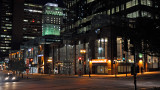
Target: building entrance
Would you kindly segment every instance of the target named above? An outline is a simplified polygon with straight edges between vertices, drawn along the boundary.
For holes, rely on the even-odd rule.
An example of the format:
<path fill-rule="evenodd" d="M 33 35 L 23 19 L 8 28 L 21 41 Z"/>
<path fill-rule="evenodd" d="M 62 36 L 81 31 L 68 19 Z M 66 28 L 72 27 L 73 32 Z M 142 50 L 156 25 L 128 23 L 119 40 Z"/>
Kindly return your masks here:
<path fill-rule="evenodd" d="M 108 66 L 105 65 L 107 64 L 103 65 L 93 65 L 92 68 L 92 73 L 95 74 L 108 74 Z"/>

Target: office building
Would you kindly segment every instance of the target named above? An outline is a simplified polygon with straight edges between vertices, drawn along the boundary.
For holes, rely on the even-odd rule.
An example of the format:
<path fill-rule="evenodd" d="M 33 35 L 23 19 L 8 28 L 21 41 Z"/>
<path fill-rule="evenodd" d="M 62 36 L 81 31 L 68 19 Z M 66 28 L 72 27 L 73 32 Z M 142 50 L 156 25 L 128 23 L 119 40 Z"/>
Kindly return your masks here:
<path fill-rule="evenodd" d="M 130 52 L 130 48 L 133 47 L 132 41 L 130 37 L 126 37 L 127 35 L 131 35 L 130 33 L 126 33 L 128 32 L 135 29 L 135 25 L 137 18 L 141 18 L 146 17 L 153 19 L 157 16 L 155 12 L 155 10 L 154 1 L 150 0 L 120 0 L 116 1 L 110 0 L 82 0 L 84 1 L 78 0 L 64 0 L 64 2 L 67 7 L 68 11 L 67 16 L 68 14 L 67 24 L 65 28 L 64 33 L 69 34 L 71 33 L 70 41 L 72 42 L 70 44 L 73 48 L 74 54 L 72 54 L 74 65 L 75 74 L 76 74 L 80 71 L 82 71 L 84 75 L 85 74 L 90 72 L 96 74 L 109 74 L 122 73 L 131 72 L 131 67 L 134 62 L 134 57 L 132 53 Z M 151 67 L 151 61 L 154 65 L 155 63 L 154 69 L 155 69 L 159 68 L 158 59 L 157 57 L 144 55 L 142 61 L 144 63 L 140 63 L 140 58 L 137 58 L 137 63 L 140 69 L 142 67 L 147 71 L 151 68 L 153 69 L 152 65 Z M 80 51 L 82 50 L 86 50 L 86 54 L 81 54 Z M 127 44 L 127 49 L 123 46 Z M 92 62 L 90 66 L 89 64 L 90 60 Z M 128 26 L 126 27 L 128 28 L 124 28 L 124 25 Z M 81 58 L 83 59 L 78 59 Z"/>
<path fill-rule="evenodd" d="M 0 56 L 1 58 L 7 56 L 8 56 L 9 51 L 11 48 L 12 32 L 13 28 L 12 30 L 13 22 L 13 17 L 12 19 L 13 15 L 13 8 L 12 10 L 13 6 L 13 1 L 11 0 L 1 0 L 0 5 L 0 13 L 1 11 L 0 16 Z"/>

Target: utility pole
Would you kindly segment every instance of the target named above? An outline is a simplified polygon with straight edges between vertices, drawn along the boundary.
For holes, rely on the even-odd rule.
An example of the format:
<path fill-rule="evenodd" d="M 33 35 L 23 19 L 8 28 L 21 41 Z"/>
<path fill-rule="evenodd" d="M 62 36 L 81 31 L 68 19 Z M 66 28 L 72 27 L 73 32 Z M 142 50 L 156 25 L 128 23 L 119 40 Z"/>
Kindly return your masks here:
<path fill-rule="evenodd" d="M 137 75 L 136 70 L 136 52 L 135 50 L 134 61 L 134 82 L 135 90 L 137 90 L 136 77 L 136 73 Z"/>
<path fill-rule="evenodd" d="M 128 57 L 128 52 L 127 50 L 127 54 L 126 63 L 126 78 L 127 76 L 127 69 Z"/>
<path fill-rule="evenodd" d="M 115 79 L 117 77 L 116 72 L 116 59 L 115 62 Z"/>

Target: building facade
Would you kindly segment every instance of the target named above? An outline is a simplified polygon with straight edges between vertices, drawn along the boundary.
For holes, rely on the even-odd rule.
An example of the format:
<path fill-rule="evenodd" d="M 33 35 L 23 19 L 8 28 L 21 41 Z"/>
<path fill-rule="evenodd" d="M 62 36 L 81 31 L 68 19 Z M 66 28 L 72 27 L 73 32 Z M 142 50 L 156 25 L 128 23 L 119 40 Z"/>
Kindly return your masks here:
<path fill-rule="evenodd" d="M 88 71 L 87 70 L 89 66 L 89 61 L 93 62 L 92 63 L 91 73 L 102 73 L 107 74 L 124 73 L 129 72 L 131 71 L 131 67 L 134 62 L 134 59 L 136 59 L 136 62 L 139 67 L 139 69 L 144 68 L 145 71 L 148 71 L 150 67 L 147 67 L 151 64 L 149 61 L 149 57 L 151 56 L 144 55 L 141 58 L 137 56 L 141 53 L 140 50 L 136 56 L 139 58 L 134 58 L 135 55 L 131 52 L 131 48 L 133 47 L 133 40 L 131 40 L 130 36 L 126 36 L 128 35 L 132 35 L 130 33 L 126 33 L 130 30 L 134 30 L 136 26 L 135 25 L 136 19 L 146 17 L 151 18 L 153 19 L 157 17 L 157 14 L 155 13 L 156 9 L 154 3 L 154 1 L 150 0 L 123 0 L 119 1 L 107 0 L 109 1 L 104 0 L 98 1 L 100 0 L 82 0 L 84 1 L 76 0 L 64 0 L 64 2 L 68 9 L 68 17 L 67 19 L 68 21 L 64 31 L 65 31 L 66 34 L 72 33 L 72 36 L 70 40 L 73 42 L 70 44 L 74 46 L 72 47 L 78 47 L 73 51 L 77 51 L 74 56 L 74 69 L 76 74 L 80 71 L 82 71 L 85 75 Z M 155 69 L 159 67 L 159 62 L 157 57 L 155 60 L 156 62 L 152 59 L 152 62 L 156 63 L 156 64 Z M 86 50 L 86 54 L 84 55 L 78 54 L 81 49 L 85 49 Z M 82 57 L 83 55 L 83 59 L 81 60 L 82 64 L 79 64 L 79 57 Z M 142 65 L 141 63 L 141 59 L 143 63 Z M 123 27 L 126 25 L 128 27 Z M 135 48 L 135 43 L 134 46 Z M 127 50 L 126 48 L 127 45 Z"/>
<path fill-rule="evenodd" d="M 63 8 L 58 7 L 58 4 L 52 3 L 49 3 L 45 4 L 45 5 L 43 9 L 43 11 L 42 24 L 43 22 L 42 27 L 43 27 L 42 30 L 43 28 L 42 35 L 42 36 L 51 35 L 61 36 L 60 35 L 61 26 L 63 23 L 63 15 L 64 17 L 63 12 Z"/>
<path fill-rule="evenodd" d="M 24 11 L 23 26 L 23 43 L 30 40 L 35 38 L 41 36 L 42 32 L 42 10 L 43 6 L 41 5 L 35 4 L 30 2 L 30 3 L 26 1 L 24 4 Z"/>
<path fill-rule="evenodd" d="M 13 17 L 12 19 L 13 15 L 13 8 L 12 10 L 13 6 L 13 1 L 11 0 L 1 0 L 0 3 L 0 13 L 1 11 L 0 15 L 1 19 L 0 17 L 0 55 L 1 55 L 0 57 L 3 57 L 8 56 L 9 51 L 11 48 L 12 32 Z"/>
<path fill-rule="evenodd" d="M 43 19 L 42 30 L 43 30 L 42 35 L 46 38 L 42 38 L 36 43 L 38 39 L 33 40 L 32 42 L 28 42 L 25 48 L 26 54 L 25 61 L 32 59 L 35 64 L 38 65 L 33 68 L 37 68 L 35 73 L 41 73 L 50 74 L 48 73 L 57 74 L 90 74 L 88 73 L 97 74 L 108 74 L 110 75 L 124 73 L 130 73 L 132 68 L 134 61 L 138 67 L 139 65 L 139 72 L 145 71 L 158 70 L 160 67 L 159 57 L 148 55 L 144 53 L 137 49 L 136 53 L 131 49 L 134 47 L 141 47 L 141 41 L 136 41 L 136 44 L 134 43 L 132 38 L 135 34 L 130 32 L 136 29 L 135 23 L 137 18 L 142 17 L 147 17 L 153 19 L 157 17 L 154 8 L 155 10 L 154 2 L 151 0 L 122 0 L 118 1 L 108 0 L 63 0 L 67 8 L 65 12 L 67 16 L 66 20 L 62 29 L 60 28 L 61 33 L 58 32 L 59 26 L 55 26 L 60 23 L 59 22 L 56 16 L 61 16 L 61 9 L 55 8 L 57 4 L 46 4 L 44 11 L 47 15 L 44 15 L 42 19 Z M 61 38 L 57 37 L 61 34 Z M 48 5 L 54 8 L 47 7 Z M 62 38 L 63 42 L 60 40 Z M 60 20 L 61 23 L 61 17 Z M 28 45 L 31 44 L 31 46 Z"/>

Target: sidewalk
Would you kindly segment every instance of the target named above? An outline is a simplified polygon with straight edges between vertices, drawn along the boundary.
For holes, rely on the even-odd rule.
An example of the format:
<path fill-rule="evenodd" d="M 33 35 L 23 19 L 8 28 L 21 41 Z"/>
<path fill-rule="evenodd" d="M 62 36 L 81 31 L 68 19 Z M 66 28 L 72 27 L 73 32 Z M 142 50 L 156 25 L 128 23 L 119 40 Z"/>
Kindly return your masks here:
<path fill-rule="evenodd" d="M 45 80 L 50 80 L 58 78 L 89 78 L 89 77 L 88 73 L 87 75 L 78 76 L 80 75 L 56 75 L 50 74 L 52 75 L 46 74 L 27 74 L 29 75 L 25 74 L 24 75 L 25 80 L 27 77 L 27 75 L 29 79 L 35 79 L 40 80 L 45 79 L 43 80 L 47 79 Z M 91 74 L 91 76 L 90 74 L 91 78 L 113 78 L 116 76 L 114 75 L 103 75 Z M 143 74 L 139 73 L 137 75 L 138 77 L 141 76 L 147 75 L 160 74 L 160 71 L 156 71 L 152 72 L 144 72 Z M 117 74 L 116 77 L 126 77 L 126 74 Z M 127 77 L 133 77 L 133 75 L 129 74 L 127 74 Z"/>
<path fill-rule="evenodd" d="M 155 71 L 151 72 L 145 72 L 141 74 L 142 73 L 137 73 L 137 76 L 152 75 L 155 74 L 160 74 L 160 71 Z M 91 74 L 91 77 L 105 77 L 112 78 L 116 76 L 114 75 L 103 75 Z M 126 74 L 117 74 L 116 77 L 126 77 L 126 75 Z M 133 77 L 133 74 L 132 76 L 129 72 L 129 74 L 127 74 L 127 78 L 128 77 Z M 89 75 L 83 75 L 83 77 L 89 77 Z"/>

